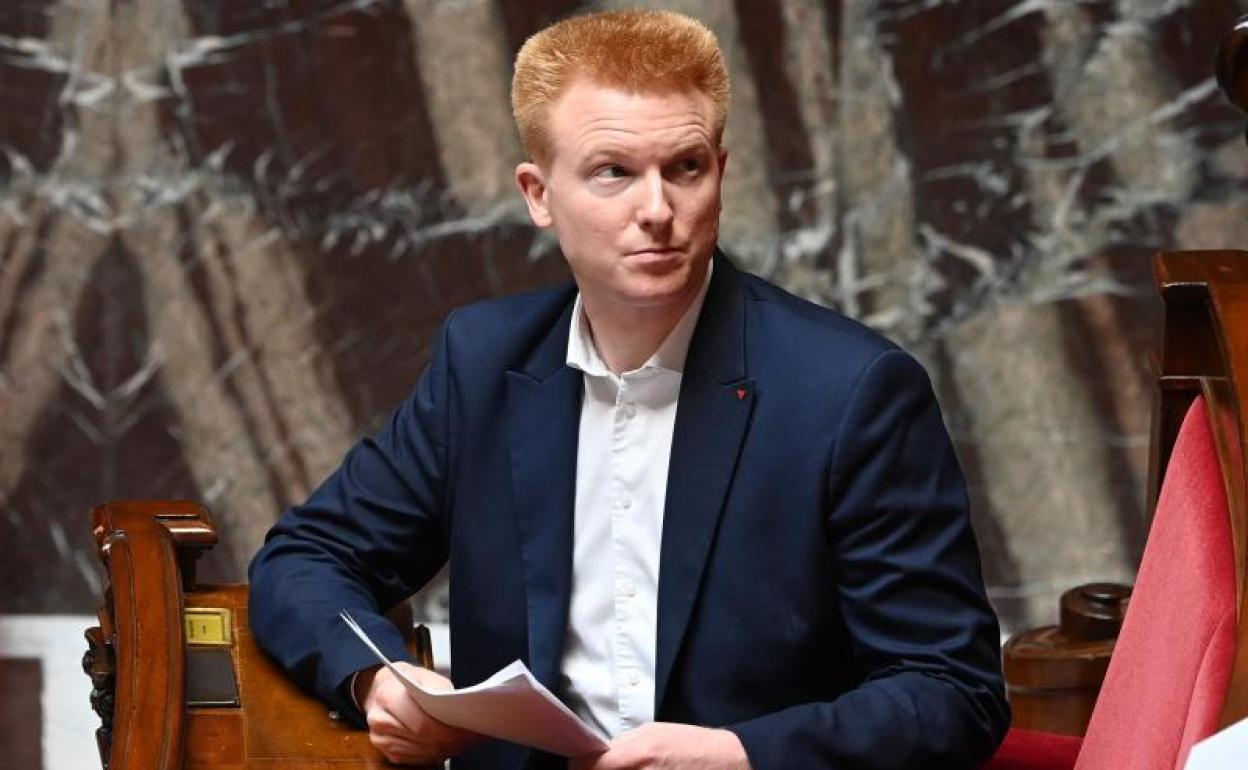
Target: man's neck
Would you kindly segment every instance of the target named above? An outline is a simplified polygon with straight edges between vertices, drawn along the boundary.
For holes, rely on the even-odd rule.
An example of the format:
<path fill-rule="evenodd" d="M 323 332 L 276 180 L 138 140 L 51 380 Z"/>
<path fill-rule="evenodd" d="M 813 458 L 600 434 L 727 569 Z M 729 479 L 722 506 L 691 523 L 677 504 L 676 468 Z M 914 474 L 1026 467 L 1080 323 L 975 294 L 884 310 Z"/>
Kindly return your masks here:
<path fill-rule="evenodd" d="M 592 332 L 594 346 L 599 356 L 611 372 L 617 375 L 640 368 L 659 348 L 698 295 L 700 287 L 695 285 L 681 301 L 651 308 L 643 308 L 616 306 L 609 303 L 597 304 L 582 296 L 584 311 Z"/>

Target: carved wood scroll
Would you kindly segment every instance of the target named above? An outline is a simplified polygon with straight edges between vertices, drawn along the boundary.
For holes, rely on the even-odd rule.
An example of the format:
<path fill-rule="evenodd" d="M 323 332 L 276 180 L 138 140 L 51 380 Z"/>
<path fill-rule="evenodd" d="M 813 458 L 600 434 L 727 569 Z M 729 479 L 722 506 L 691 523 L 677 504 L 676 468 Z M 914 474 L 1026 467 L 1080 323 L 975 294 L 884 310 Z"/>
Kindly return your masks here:
<path fill-rule="evenodd" d="M 185 644 L 182 619 L 183 589 L 194 584 L 194 563 L 200 553 L 218 540 L 209 512 L 197 503 L 171 501 L 130 501 L 102 504 L 92 512 L 93 536 L 108 579 L 104 605 L 99 612 L 100 625 L 86 631 L 88 650 L 82 663 L 93 684 L 91 702 L 103 723 L 96 733 L 102 761 L 106 770 L 177 770 L 182 767 L 185 732 Z"/>

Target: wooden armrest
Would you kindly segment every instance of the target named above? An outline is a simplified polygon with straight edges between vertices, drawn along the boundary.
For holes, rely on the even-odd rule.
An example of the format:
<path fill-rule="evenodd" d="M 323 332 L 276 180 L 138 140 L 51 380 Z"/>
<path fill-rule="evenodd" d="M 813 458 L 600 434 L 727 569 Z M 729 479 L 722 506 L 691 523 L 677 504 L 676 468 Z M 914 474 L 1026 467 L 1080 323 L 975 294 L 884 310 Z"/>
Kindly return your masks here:
<path fill-rule="evenodd" d="M 208 509 L 191 502 L 127 501 L 104 504 L 91 512 L 95 541 L 109 578 L 98 628 L 88 629 L 84 667 L 93 682 L 92 704 L 103 721 L 96 735 L 102 761 L 107 770 L 326 770 L 378 770 L 391 767 L 371 745 L 368 734 L 332 717 L 322 703 L 298 689 L 258 647 L 251 635 L 247 610 L 247 585 L 197 585 L 193 568 L 198 557 L 218 539 Z M 400 614 L 391 616 L 405 628 L 415 660 L 432 668 L 428 629 L 416 628 Z M 202 662 L 206 650 L 213 652 L 207 685 L 229 697 L 191 698 L 205 677 L 194 677 L 188 687 L 188 656 Z M 221 619 L 205 639 L 200 637 L 199 618 Z M 188 640 L 186 617 L 196 619 Z"/>
<path fill-rule="evenodd" d="M 93 535 L 108 577 L 106 605 L 100 612 L 101 627 L 87 631 L 89 648 L 83 664 L 94 684 L 93 703 L 103 722 L 96 734 L 102 761 L 111 770 L 176 770 L 182 766 L 185 725 L 185 661 L 182 619 L 182 569 L 193 570 L 194 554 L 216 542 L 216 534 L 207 510 L 193 503 L 108 503 L 92 511 Z M 181 568 L 175 547 L 177 541 L 186 546 Z"/>

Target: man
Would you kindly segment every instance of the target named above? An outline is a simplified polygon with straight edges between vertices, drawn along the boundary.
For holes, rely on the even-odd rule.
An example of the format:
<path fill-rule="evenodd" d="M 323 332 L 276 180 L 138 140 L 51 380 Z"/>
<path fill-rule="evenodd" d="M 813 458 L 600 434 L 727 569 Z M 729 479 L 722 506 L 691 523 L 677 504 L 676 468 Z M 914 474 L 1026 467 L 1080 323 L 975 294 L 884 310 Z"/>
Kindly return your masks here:
<path fill-rule="evenodd" d="M 715 248 L 726 154 L 721 143 L 729 90 L 722 57 L 712 33 L 689 18 L 659 11 L 580 16 L 548 28 L 526 43 L 517 58 L 512 104 L 530 161 L 518 165 L 516 179 L 535 225 L 554 229 L 576 285 L 462 307 L 452 314 L 418 388 L 377 437 L 361 442 L 306 504 L 284 513 L 253 563 L 251 617 L 258 639 L 297 679 L 346 711 L 363 710 L 375 745 L 393 762 L 421 762 L 453 756 L 457 768 L 559 767 L 564 761 L 450 728 L 424 715 L 336 618 L 348 608 L 391 657 L 405 657 L 399 634 L 377 611 L 405 598 L 450 560 L 453 677 L 458 685 L 474 684 L 517 657 L 612 743 L 603 755 L 573 759 L 573 768 L 877 768 L 974 767 L 992 752 L 1009 722 L 1000 679 L 997 623 L 985 599 L 961 476 L 925 374 L 911 358 L 864 327 L 736 270 Z M 433 686 L 452 686 L 435 673 L 409 669 Z"/>

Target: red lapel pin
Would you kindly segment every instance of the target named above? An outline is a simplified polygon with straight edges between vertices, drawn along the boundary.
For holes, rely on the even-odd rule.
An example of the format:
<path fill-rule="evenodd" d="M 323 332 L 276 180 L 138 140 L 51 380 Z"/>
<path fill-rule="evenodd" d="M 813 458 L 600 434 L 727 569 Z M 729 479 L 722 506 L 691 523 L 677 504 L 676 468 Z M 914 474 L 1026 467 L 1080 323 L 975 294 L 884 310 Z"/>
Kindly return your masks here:
<path fill-rule="evenodd" d="M 736 393 L 738 400 L 744 400 L 748 392 L 745 388 L 736 388 Z"/>

